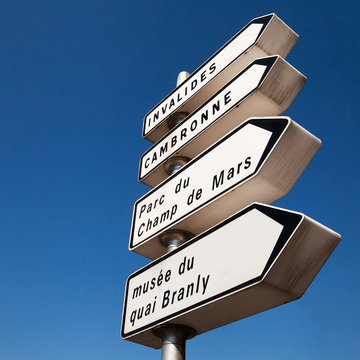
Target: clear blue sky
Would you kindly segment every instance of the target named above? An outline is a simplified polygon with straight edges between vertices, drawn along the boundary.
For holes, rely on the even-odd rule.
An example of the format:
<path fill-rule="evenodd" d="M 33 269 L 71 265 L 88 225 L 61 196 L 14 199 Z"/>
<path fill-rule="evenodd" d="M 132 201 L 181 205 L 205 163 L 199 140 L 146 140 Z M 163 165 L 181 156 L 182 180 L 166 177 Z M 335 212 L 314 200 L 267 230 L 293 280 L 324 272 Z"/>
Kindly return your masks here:
<path fill-rule="evenodd" d="M 193 71 L 254 17 L 274 12 L 301 36 L 286 60 L 308 77 L 308 81 L 286 114 L 323 140 L 323 145 L 291 192 L 275 205 L 304 213 L 342 234 L 342 241 L 303 297 L 299 300 L 202 335 L 188 342 L 187 359 L 359 359 L 360 315 L 359 263 L 360 244 L 357 226 L 359 222 L 359 40 L 358 1 L 216 1 L 75 1 L 2 0 L 0 6 L 0 360 L 67 360 L 160 359 L 161 352 L 122 340 L 119 336 L 125 280 L 129 275 L 149 261 L 127 250 L 133 203 L 150 189 L 137 182 L 138 160 L 151 143 L 141 138 L 143 116 L 174 88 L 178 71 Z"/>

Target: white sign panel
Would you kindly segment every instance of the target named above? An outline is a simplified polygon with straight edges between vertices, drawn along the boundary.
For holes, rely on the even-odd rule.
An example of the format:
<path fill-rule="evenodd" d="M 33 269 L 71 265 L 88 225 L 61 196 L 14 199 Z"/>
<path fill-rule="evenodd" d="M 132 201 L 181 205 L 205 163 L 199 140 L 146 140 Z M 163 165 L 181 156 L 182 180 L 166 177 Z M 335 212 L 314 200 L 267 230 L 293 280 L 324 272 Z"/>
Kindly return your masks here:
<path fill-rule="evenodd" d="M 191 113 L 194 110 L 223 86 L 253 60 L 258 57 L 276 54 L 286 57 L 298 38 L 298 35 L 294 32 L 274 14 L 261 17 L 253 20 L 192 74 L 189 78 L 172 92 L 149 112 L 144 118 L 143 131 L 143 137 L 153 142 L 156 141 L 168 131 L 164 122 L 173 113 L 179 111 Z"/>
<path fill-rule="evenodd" d="M 273 56 L 256 60 L 221 90 L 160 140 L 142 156 L 139 169 L 139 181 L 152 187 L 156 186 L 168 176 L 163 165 L 170 156 L 178 155 L 193 158 L 227 133 L 251 116 L 270 116 L 279 115 L 288 108 L 303 85 L 306 78 L 294 68 L 279 56 Z M 272 86 L 276 82 L 276 87 Z"/>
<path fill-rule="evenodd" d="M 157 325 L 167 322 L 189 326 L 196 330 L 198 334 L 249 315 L 249 308 L 255 313 L 300 297 L 340 239 L 339 235 L 299 214 L 259 204 L 254 204 L 243 211 L 187 243 L 175 251 L 154 262 L 130 276 L 126 288 L 121 335 L 125 338 L 148 346 L 159 347 L 161 343 L 150 330 Z M 278 258 L 285 247 L 289 250 L 291 257 Z M 273 267 L 274 262 L 284 265 L 284 261 L 290 263 L 290 267 Z M 258 298 L 256 287 L 262 287 L 264 292 L 262 298 Z M 311 261 L 311 265 L 306 270 L 301 268 Z M 288 244 L 289 238 L 294 244 L 294 249 Z M 250 297 L 242 296 L 250 289 Z M 298 277 L 296 286 L 291 282 Z M 268 289 L 264 287 L 263 283 L 267 283 Z M 216 314 L 212 308 L 217 307 Z M 299 246 L 299 238 L 302 242 Z M 288 291 L 291 285 L 292 291 Z"/>
<path fill-rule="evenodd" d="M 157 238 L 159 234 L 165 230 L 174 228 L 188 231 L 194 234 L 198 234 L 254 201 L 269 203 L 285 195 L 292 187 L 319 147 L 320 141 L 289 118 L 280 117 L 276 118 L 258 118 L 249 120 L 215 144 L 135 203 L 130 242 L 130 249 L 150 258 L 156 258 L 166 251 L 160 244 Z"/>

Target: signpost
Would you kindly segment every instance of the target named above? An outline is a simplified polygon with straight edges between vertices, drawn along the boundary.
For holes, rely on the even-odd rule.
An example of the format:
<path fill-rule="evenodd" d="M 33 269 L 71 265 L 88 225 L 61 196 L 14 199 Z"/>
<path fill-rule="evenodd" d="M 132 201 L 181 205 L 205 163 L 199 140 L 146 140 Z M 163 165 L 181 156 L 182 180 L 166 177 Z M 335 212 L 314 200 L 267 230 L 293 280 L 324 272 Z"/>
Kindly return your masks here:
<path fill-rule="evenodd" d="M 161 340 L 153 333 L 152 328 L 165 323 L 177 324 L 193 328 L 199 334 L 301 297 L 340 240 L 339 235 L 304 215 L 286 210 L 255 203 L 204 233 L 189 241 L 185 245 L 155 261 L 129 276 L 126 287 L 121 335 L 125 339 L 156 348 L 161 347 Z"/>
<path fill-rule="evenodd" d="M 282 197 L 290 191 L 321 145 L 321 141 L 288 117 L 277 116 L 288 108 L 300 90 L 306 78 L 283 59 L 299 37 L 275 15 L 271 14 L 253 20 L 145 116 L 143 127 L 143 137 L 156 143 L 141 157 L 138 180 L 154 188 L 134 204 L 129 249 L 154 261 L 130 276 L 126 286 L 121 332 L 124 339 L 155 348 L 162 347 L 162 360 L 184 360 L 186 339 L 301 297 L 340 240 L 340 235 L 302 214 L 266 205 Z"/>
<path fill-rule="evenodd" d="M 224 135 L 250 117 L 255 116 L 272 116 L 281 114 L 289 107 L 307 79 L 294 68 L 279 56 L 272 56 L 256 60 L 203 105 L 190 115 L 179 125 L 169 132 L 142 156 L 139 169 L 139 181 L 152 187 L 156 186 L 168 176 L 164 166 L 167 160 L 173 155 L 193 158 Z"/>
<path fill-rule="evenodd" d="M 187 79 L 151 110 L 147 114 L 144 119 L 143 128 L 143 137 L 154 143 L 169 131 L 166 121 L 169 117 L 176 112 L 183 112 L 190 113 L 194 110 L 215 93 L 256 58 L 269 55 L 277 54 L 285 58 L 292 48 L 298 39 L 298 35 L 292 30 L 274 14 L 270 14 L 253 20 L 231 39 L 202 65 Z"/>
<path fill-rule="evenodd" d="M 255 201 L 270 203 L 280 198 L 289 192 L 320 146 L 321 141 L 287 117 L 276 117 L 272 118 L 255 118 L 245 122 L 202 153 L 172 176 L 137 201 L 134 209 L 129 249 L 151 259 L 161 256 L 167 250 L 159 243 L 159 236 L 163 231 L 171 229 L 181 229 L 196 235 Z"/>

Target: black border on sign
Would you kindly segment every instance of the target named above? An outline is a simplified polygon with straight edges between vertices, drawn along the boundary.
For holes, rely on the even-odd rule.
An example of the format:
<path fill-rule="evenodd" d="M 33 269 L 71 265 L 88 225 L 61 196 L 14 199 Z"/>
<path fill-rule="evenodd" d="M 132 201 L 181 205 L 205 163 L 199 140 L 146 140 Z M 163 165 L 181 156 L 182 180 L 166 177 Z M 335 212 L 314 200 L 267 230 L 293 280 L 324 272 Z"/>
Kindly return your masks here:
<path fill-rule="evenodd" d="M 215 226 L 190 240 L 180 247 L 156 260 L 130 275 L 127 281 L 124 299 L 124 304 L 121 329 L 121 337 L 126 338 L 142 331 L 153 327 L 162 322 L 212 301 L 239 290 L 261 280 L 264 276 L 295 231 L 298 226 L 305 216 L 302 214 L 258 203 L 254 203 Z M 283 229 L 267 262 L 261 275 L 218 294 L 190 306 L 133 331 L 124 334 L 124 326 L 126 315 L 127 304 L 128 286 L 130 280 L 173 255 L 205 237 L 236 219 L 254 209 L 256 209 L 280 224 L 283 225 Z"/>
<path fill-rule="evenodd" d="M 129 248 L 131 250 L 150 239 L 155 237 L 160 233 L 169 228 L 173 224 L 180 221 L 192 213 L 196 212 L 199 208 L 203 207 L 210 202 L 244 182 L 249 178 L 256 174 L 266 158 L 291 121 L 289 118 L 279 117 L 271 117 L 267 118 L 257 118 L 248 120 L 243 123 L 234 130 L 230 132 L 222 138 L 184 166 L 174 174 L 169 177 L 156 187 L 151 190 L 135 202 L 133 212 Z M 165 227 L 160 229 L 150 236 L 147 237 L 134 246 L 133 243 L 134 233 L 135 229 L 134 228 L 136 217 L 136 212 L 137 204 L 165 185 L 175 177 L 180 175 L 185 170 L 206 155 L 215 148 L 230 137 L 249 124 L 251 124 L 272 132 L 272 134 L 264 151 L 257 166 L 251 174 L 234 184 L 230 187 L 223 190 L 223 191 L 195 208 L 188 213 L 177 219 Z"/>
<path fill-rule="evenodd" d="M 263 24 L 263 26 L 254 42 L 238 56 L 223 69 L 217 76 L 236 60 L 243 54 L 249 50 L 256 43 L 266 27 L 270 21 L 274 17 L 274 13 L 257 18 L 254 19 L 250 22 L 227 42 L 207 60 L 194 71 L 180 86 L 184 85 L 193 78 L 194 75 L 204 67 L 218 54 L 227 46 L 233 41 L 252 24 Z M 172 112 L 165 118 L 159 122 L 156 126 L 146 133 L 145 132 L 145 128 L 146 120 L 147 116 L 167 99 L 177 90 L 178 90 L 179 86 L 173 90 L 147 113 L 144 118 L 143 122 L 142 137 L 146 139 L 146 136 L 157 128 Z M 192 98 L 195 95 L 193 94 L 188 100 Z"/>
<path fill-rule="evenodd" d="M 243 100 L 251 95 L 258 90 L 261 85 L 275 63 L 280 57 L 279 55 L 272 56 L 261 58 L 255 60 L 241 72 L 236 76 L 200 107 L 198 108 L 170 131 L 161 138 L 142 155 L 140 161 L 139 166 L 138 181 L 140 181 L 153 172 L 171 156 L 174 154 L 172 154 L 165 158 L 154 168 L 150 172 L 145 175 L 141 177 L 140 173 L 142 168 L 142 163 L 145 156 L 157 146 L 164 139 L 171 136 L 171 134 L 186 122 L 192 117 L 202 110 L 208 103 L 212 102 L 215 97 L 219 96 L 221 92 L 225 92 L 227 87 L 229 86 L 236 80 L 246 72 L 254 65 L 264 65 L 267 67 L 264 72 L 259 82 L 256 87 L 240 99 L 235 103 L 224 113 L 218 117 L 213 121 L 209 123 L 194 137 L 188 140 L 180 147 L 175 151 L 178 152 L 182 149 L 194 139 L 205 131 L 220 119 L 226 115 L 232 110 L 240 104 Z"/>

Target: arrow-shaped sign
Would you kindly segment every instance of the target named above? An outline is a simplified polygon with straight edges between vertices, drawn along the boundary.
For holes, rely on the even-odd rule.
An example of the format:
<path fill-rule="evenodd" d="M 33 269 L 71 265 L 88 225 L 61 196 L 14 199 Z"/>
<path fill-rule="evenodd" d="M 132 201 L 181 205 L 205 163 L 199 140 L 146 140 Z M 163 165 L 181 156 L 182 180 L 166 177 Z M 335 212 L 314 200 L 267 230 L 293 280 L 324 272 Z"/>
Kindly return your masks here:
<path fill-rule="evenodd" d="M 202 104 L 249 64 L 255 59 L 259 57 L 278 54 L 285 58 L 294 45 L 299 36 L 274 14 L 254 19 L 195 71 L 191 76 L 159 103 L 145 116 L 143 126 L 143 137 L 152 142 L 156 142 L 169 131 L 166 121 L 169 117 L 176 112 L 186 112 L 190 113 Z"/>
<path fill-rule="evenodd" d="M 126 286 L 121 335 L 125 339 L 158 349 L 162 345 L 161 339 L 155 336 L 152 330 L 158 325 L 168 323 L 191 327 L 199 334 L 271 308 L 300 298 L 341 239 L 340 235 L 302 214 L 254 203 L 242 211 L 188 242 L 179 248 L 146 266 L 130 276 Z"/>
<path fill-rule="evenodd" d="M 129 249 L 151 259 L 157 258 L 165 252 L 165 248 L 160 244 L 158 237 L 164 230 L 175 229 L 186 230 L 196 235 L 228 217 L 254 201 L 270 203 L 280 198 L 289 192 L 320 146 L 321 141 L 308 132 L 289 118 L 284 117 L 260 118 L 250 119 L 224 137 L 136 202 L 134 208 Z"/>
<path fill-rule="evenodd" d="M 142 156 L 139 168 L 139 181 L 152 187 L 156 186 L 168 176 L 163 165 L 172 155 L 183 156 L 191 159 L 244 121 L 250 117 L 261 116 L 274 116 L 279 115 L 289 107 L 305 82 L 306 78 L 283 59 L 279 55 L 256 60 L 221 90 L 184 120 L 181 124 L 168 133 Z"/>

